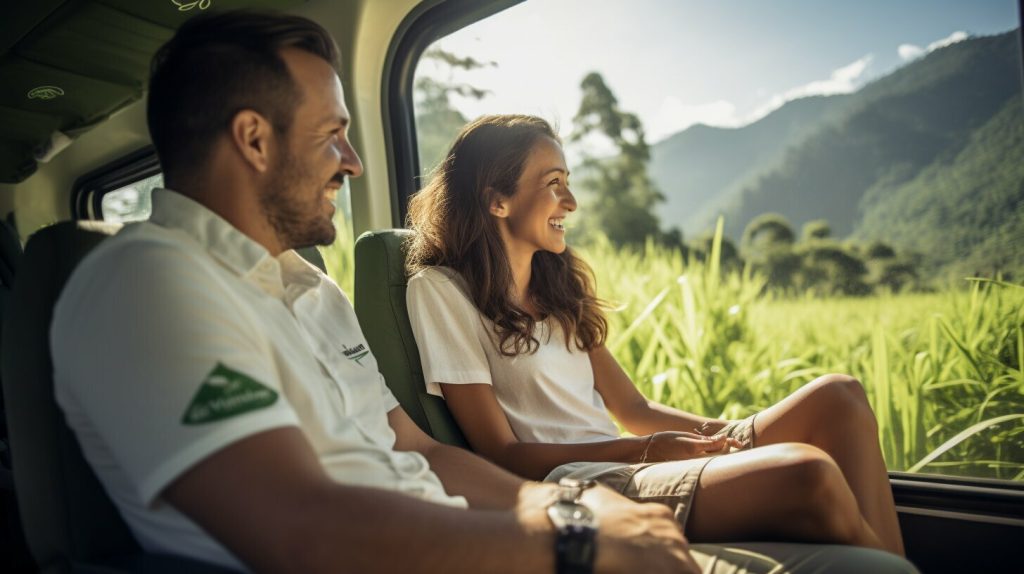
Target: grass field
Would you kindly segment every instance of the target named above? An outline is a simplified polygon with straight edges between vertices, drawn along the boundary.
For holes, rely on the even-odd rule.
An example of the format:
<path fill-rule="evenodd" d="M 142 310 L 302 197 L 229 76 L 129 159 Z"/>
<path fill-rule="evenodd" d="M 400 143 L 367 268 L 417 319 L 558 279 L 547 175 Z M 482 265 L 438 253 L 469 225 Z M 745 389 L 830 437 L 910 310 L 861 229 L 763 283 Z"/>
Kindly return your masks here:
<path fill-rule="evenodd" d="M 816 377 L 829 372 L 849 373 L 863 382 L 879 422 L 880 440 L 890 470 L 1024 480 L 1024 286 L 983 280 L 964 281 L 962 290 L 943 293 L 872 296 L 863 298 L 782 299 L 763 294 L 763 281 L 749 272 L 720 273 L 714 252 L 707 263 L 686 263 L 679 254 L 649 244 L 643 251 L 627 251 L 599 242 L 580 251 L 594 267 L 600 296 L 611 304 L 609 348 L 645 395 L 678 408 L 706 415 L 738 418 L 767 407 Z M 338 229 L 340 241 L 324 252 L 331 274 L 351 295 L 352 245 L 348 227 Z"/>

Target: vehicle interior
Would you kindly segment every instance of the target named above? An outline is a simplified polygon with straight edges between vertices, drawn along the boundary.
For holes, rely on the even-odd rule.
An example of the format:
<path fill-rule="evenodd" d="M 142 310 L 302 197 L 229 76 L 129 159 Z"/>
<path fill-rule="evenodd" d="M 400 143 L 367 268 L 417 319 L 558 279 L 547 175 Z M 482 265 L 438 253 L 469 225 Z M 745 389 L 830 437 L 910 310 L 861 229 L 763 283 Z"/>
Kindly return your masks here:
<path fill-rule="evenodd" d="M 415 91 L 418 64 L 436 40 L 522 4 L 543 5 L 543 0 L 156 0 L 42 0 L 5 6 L 0 28 L 0 358 L 3 389 L 0 425 L 0 536 L 0 570 L 7 572 L 222 572 L 220 568 L 172 556 L 154 556 L 143 553 L 85 461 L 53 398 L 48 332 L 53 305 L 74 266 L 92 248 L 128 220 L 111 217 L 119 201 L 139 204 L 138 193 L 120 201 L 112 193 L 145 180 L 157 187 L 160 168 L 146 128 L 145 103 L 150 57 L 183 21 L 202 11 L 250 8 L 281 10 L 309 17 L 324 26 L 336 39 L 342 55 L 340 72 L 353 122 L 349 138 L 362 157 L 365 173 L 350 183 L 344 228 L 354 252 L 344 255 L 313 249 L 302 254 L 331 273 L 347 265 L 353 291 L 357 314 L 387 382 L 413 421 L 437 439 L 464 447 L 468 444 L 441 399 L 427 395 L 405 308 L 405 278 L 401 245 L 408 198 L 420 188 L 427 170 L 418 140 Z M 900 470 L 889 473 L 909 560 L 922 572 L 1019 570 L 1020 544 L 1024 539 L 1024 472 L 1011 479 Z M 1016 68 L 1005 80 L 1019 91 L 1024 78 L 1020 32 L 1021 2 L 1016 2 Z M 1024 381 L 1015 395 L 1017 413 L 1024 413 Z M 1022 420 L 1005 414 L 1016 429 L 1020 441 Z"/>

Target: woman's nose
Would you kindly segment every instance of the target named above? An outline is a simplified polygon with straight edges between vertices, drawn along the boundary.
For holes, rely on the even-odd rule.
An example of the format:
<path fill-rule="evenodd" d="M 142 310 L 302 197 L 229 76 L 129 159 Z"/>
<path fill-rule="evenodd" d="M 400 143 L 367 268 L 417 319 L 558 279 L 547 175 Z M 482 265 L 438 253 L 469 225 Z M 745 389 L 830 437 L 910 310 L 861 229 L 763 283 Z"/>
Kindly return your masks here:
<path fill-rule="evenodd" d="M 576 210 L 577 206 L 577 202 L 574 195 L 566 186 L 565 191 L 563 198 L 563 203 L 568 211 L 572 212 Z"/>

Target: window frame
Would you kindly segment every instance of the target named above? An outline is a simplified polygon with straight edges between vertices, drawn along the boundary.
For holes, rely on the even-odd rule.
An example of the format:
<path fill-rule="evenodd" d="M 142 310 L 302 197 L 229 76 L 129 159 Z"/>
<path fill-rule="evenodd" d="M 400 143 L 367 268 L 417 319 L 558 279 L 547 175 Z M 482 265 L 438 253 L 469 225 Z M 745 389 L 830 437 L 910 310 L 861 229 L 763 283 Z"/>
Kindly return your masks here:
<path fill-rule="evenodd" d="M 451 0 L 445 1 L 425 2 L 409 13 L 399 26 L 389 46 L 385 61 L 381 100 L 384 104 L 382 110 L 386 144 L 392 209 L 392 226 L 404 227 L 409 197 L 419 189 L 420 174 L 413 94 L 416 68 L 422 55 L 433 42 L 465 27 L 525 1 L 521 0 Z"/>
<path fill-rule="evenodd" d="M 70 212 L 73 220 L 103 220 L 102 199 L 105 194 L 162 172 L 154 147 L 149 145 L 114 160 L 75 179 L 70 196 Z"/>
<path fill-rule="evenodd" d="M 413 91 L 415 71 L 421 57 L 430 44 L 447 35 L 524 1 L 520 0 L 494 0 L 481 2 L 469 0 L 452 0 L 445 2 L 425 3 L 408 15 L 397 30 L 388 51 L 382 81 L 383 121 L 387 145 L 389 178 L 392 197 L 392 221 L 395 227 L 404 227 L 409 197 L 419 189 L 419 165 Z M 1024 529 L 1024 483 L 936 474 L 887 471 L 900 512 L 933 516 L 945 513 L 958 519 L 983 523 L 1010 524 Z M 1024 78 L 1024 33 L 1021 33 L 1021 73 Z M 1024 24 L 1024 0 L 1017 0 L 1020 7 L 1018 17 Z"/>

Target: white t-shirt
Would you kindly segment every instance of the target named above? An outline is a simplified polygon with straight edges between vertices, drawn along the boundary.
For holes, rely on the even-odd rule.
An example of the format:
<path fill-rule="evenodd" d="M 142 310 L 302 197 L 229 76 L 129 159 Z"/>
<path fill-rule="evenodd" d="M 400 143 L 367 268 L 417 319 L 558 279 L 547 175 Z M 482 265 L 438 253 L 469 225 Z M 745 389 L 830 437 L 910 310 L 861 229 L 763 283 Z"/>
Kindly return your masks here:
<path fill-rule="evenodd" d="M 620 436 L 595 385 L 590 356 L 572 345 L 567 350 L 561 326 L 553 319 L 538 323 L 535 335 L 541 345 L 535 353 L 508 357 L 500 353 L 493 323 L 479 312 L 467 294 L 462 279 L 454 270 L 444 267 L 426 268 L 409 279 L 407 293 L 407 305 L 411 324 L 418 346 L 428 393 L 443 397 L 439 384 L 490 384 L 518 440 L 525 442 L 554 443 L 579 443 L 611 439 Z"/>
<path fill-rule="evenodd" d="M 241 569 L 240 561 L 194 523 L 159 498 L 163 489 L 197 462 L 240 439 L 273 428 L 296 426 L 303 431 L 328 474 L 340 483 L 394 490 L 443 504 L 466 507 L 465 498 L 447 496 L 440 481 L 419 453 L 394 451 L 395 438 L 386 414 L 399 405 L 384 383 L 349 301 L 334 282 L 291 250 L 276 257 L 201 204 L 167 189 L 153 193 L 153 214 L 149 222 L 129 225 L 89 254 L 72 275 L 56 306 L 51 330 L 56 398 L 86 457 L 144 549 L 177 554 Z"/>

